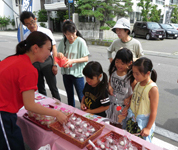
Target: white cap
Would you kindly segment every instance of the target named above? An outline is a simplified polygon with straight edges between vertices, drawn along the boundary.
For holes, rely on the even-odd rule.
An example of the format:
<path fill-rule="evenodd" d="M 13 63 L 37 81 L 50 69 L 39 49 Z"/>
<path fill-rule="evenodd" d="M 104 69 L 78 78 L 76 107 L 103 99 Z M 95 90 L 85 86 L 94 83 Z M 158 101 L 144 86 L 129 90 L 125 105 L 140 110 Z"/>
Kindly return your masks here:
<path fill-rule="evenodd" d="M 115 30 L 117 28 L 124 29 L 128 29 L 130 32 L 130 21 L 128 19 L 124 18 L 120 18 L 120 20 L 119 18 L 115 25 L 112 29 L 113 32 L 116 33 Z"/>

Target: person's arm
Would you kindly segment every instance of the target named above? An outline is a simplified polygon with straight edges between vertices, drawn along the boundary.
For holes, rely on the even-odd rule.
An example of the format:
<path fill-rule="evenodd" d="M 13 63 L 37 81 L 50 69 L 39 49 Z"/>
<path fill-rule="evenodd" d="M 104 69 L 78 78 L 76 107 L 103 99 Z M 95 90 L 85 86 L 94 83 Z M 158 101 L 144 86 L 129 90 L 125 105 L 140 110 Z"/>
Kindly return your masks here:
<path fill-rule="evenodd" d="M 84 102 L 85 98 L 85 96 L 83 96 L 80 106 L 81 106 L 81 110 L 85 111 L 86 106 L 85 106 Z"/>
<path fill-rule="evenodd" d="M 134 91 L 134 89 L 137 83 L 138 82 L 134 79 L 135 80 L 131 83 L 132 91 Z"/>
<path fill-rule="evenodd" d="M 55 60 L 55 57 L 57 57 L 57 50 L 56 45 L 53 45 L 53 51 L 52 49 L 53 55 L 53 64 L 52 71 L 54 75 L 56 75 L 58 71 L 57 64 Z"/>
<path fill-rule="evenodd" d="M 137 51 L 136 57 L 138 58 L 134 58 L 136 59 L 133 61 L 135 61 L 139 58 L 144 55 L 143 49 L 141 44 L 138 40 L 138 44 L 136 52 Z"/>
<path fill-rule="evenodd" d="M 131 95 L 125 99 L 124 100 L 124 104 L 127 108 L 127 110 L 130 106 L 130 102 L 131 102 L 132 95 Z"/>
<path fill-rule="evenodd" d="M 112 87 L 110 82 L 111 78 L 109 78 L 108 87 L 108 91 L 111 96 L 115 96 L 113 94 L 114 91 Z"/>
<path fill-rule="evenodd" d="M 109 109 L 109 105 L 107 106 L 101 106 L 95 109 L 87 109 L 86 112 L 88 113 L 97 114 L 95 113 L 100 113 L 108 109 Z"/>
<path fill-rule="evenodd" d="M 68 60 L 64 65 L 65 68 L 68 67 L 74 63 L 79 63 L 88 62 L 88 56 L 83 57 L 78 59 L 68 59 Z"/>
<path fill-rule="evenodd" d="M 159 99 L 159 95 L 158 88 L 156 87 L 152 87 L 149 93 L 150 103 L 150 108 L 151 110 L 149 120 L 146 127 L 141 131 L 141 135 L 144 136 L 148 136 L 150 132 L 150 130 L 152 126 L 155 121 L 157 115 L 157 111 Z"/>
<path fill-rule="evenodd" d="M 57 57 L 57 50 L 56 45 L 53 45 L 53 49 L 52 50 L 53 54 L 53 58 L 56 57 Z M 56 65 L 57 63 L 56 64 L 55 60 L 54 58 L 54 63 L 52 64 Z"/>
<path fill-rule="evenodd" d="M 110 64 L 113 60 L 113 58 L 109 58 Z"/>
<path fill-rule="evenodd" d="M 113 51 L 114 51 L 113 45 L 114 41 L 107 49 L 108 58 L 110 62 L 111 63 L 113 59 L 112 56 Z"/>
<path fill-rule="evenodd" d="M 57 118 L 57 120 L 61 123 L 67 122 L 67 116 L 61 112 L 53 109 L 51 109 L 44 107 L 41 105 L 37 103 L 35 103 L 34 98 L 34 92 L 36 91 L 32 90 L 30 90 L 22 92 L 22 96 L 25 109 L 39 114 L 52 116 Z"/>

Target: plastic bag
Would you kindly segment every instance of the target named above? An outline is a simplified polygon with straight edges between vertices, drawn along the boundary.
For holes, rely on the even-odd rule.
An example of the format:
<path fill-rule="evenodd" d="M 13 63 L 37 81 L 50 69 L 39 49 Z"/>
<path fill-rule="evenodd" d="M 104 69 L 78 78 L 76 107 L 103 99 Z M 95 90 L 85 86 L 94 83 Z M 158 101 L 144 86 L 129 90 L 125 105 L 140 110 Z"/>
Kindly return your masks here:
<path fill-rule="evenodd" d="M 51 148 L 50 144 L 48 144 L 46 145 L 41 147 L 37 150 L 51 150 Z"/>

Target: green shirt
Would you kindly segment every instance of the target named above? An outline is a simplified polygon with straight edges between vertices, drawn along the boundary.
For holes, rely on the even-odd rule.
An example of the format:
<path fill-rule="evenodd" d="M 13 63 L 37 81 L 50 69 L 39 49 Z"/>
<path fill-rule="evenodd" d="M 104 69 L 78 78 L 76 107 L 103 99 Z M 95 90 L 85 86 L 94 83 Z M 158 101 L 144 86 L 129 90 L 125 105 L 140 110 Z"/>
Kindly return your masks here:
<path fill-rule="evenodd" d="M 57 51 L 63 53 L 66 58 L 71 59 L 78 59 L 89 55 L 89 53 L 87 45 L 85 41 L 85 40 L 80 37 L 77 37 L 77 38 L 71 45 L 67 39 L 64 46 L 64 37 L 59 44 Z M 82 71 L 85 66 L 87 62 L 82 62 L 84 63 L 74 63 L 73 62 L 72 67 L 67 68 L 63 68 L 62 66 L 61 70 L 61 74 L 63 74 L 72 75 L 76 77 L 83 77 Z"/>

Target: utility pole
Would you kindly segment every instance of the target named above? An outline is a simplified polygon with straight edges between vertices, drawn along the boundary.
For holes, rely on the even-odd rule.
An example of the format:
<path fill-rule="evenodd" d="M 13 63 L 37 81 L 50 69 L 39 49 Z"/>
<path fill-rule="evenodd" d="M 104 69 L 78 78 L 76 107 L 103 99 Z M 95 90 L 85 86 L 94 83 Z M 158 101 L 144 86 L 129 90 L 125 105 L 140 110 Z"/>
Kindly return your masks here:
<path fill-rule="evenodd" d="M 68 9 L 69 21 L 71 19 L 70 16 L 70 3 L 73 3 L 73 0 L 68 0 Z"/>
<path fill-rule="evenodd" d="M 20 20 L 20 16 L 19 17 L 20 27 L 19 25 L 20 29 L 20 38 L 22 42 L 24 39 L 24 38 L 23 34 L 24 36 L 23 31 L 23 25 L 21 21 Z M 22 10 L 22 0 L 18 0 L 19 11 L 19 15 L 21 14 Z"/>

